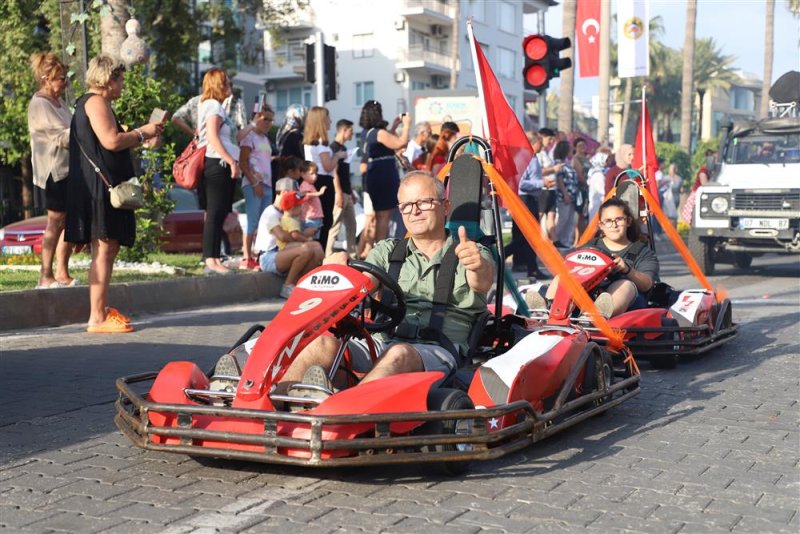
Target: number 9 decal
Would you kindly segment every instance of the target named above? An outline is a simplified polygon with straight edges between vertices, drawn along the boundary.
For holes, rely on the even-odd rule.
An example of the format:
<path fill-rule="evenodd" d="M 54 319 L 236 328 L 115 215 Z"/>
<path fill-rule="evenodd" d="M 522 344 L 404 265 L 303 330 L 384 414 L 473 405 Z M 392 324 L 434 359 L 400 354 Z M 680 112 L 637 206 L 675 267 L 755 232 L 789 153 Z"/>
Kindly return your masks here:
<path fill-rule="evenodd" d="M 322 303 L 323 298 L 316 297 L 307 300 L 299 304 L 297 309 L 289 313 L 292 315 L 298 315 L 310 310 L 316 307 Z"/>

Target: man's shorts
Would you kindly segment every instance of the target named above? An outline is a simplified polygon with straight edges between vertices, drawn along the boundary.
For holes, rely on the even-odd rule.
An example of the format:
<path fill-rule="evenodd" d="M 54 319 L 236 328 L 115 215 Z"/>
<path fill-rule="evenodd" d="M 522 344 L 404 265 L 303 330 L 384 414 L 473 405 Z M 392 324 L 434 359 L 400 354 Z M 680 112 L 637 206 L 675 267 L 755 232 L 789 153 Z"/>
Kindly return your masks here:
<path fill-rule="evenodd" d="M 418 343 L 411 343 L 414 349 L 419 353 L 426 371 L 439 371 L 449 374 L 456 366 L 455 358 L 451 353 L 439 345 Z M 352 364 L 355 371 L 363 373 L 368 372 L 372 367 L 368 345 L 365 339 L 353 339 L 348 342 L 348 347 L 350 351 Z M 376 354 L 381 355 L 393 344 L 404 342 L 400 340 L 391 340 L 387 342 L 378 339 L 374 339 Z"/>
<path fill-rule="evenodd" d="M 284 276 L 288 273 L 278 271 L 276 264 L 276 258 L 278 254 L 279 250 L 274 250 L 274 251 L 262 253 L 259 257 L 259 265 L 262 272 L 266 272 L 278 275 L 279 276 Z"/>

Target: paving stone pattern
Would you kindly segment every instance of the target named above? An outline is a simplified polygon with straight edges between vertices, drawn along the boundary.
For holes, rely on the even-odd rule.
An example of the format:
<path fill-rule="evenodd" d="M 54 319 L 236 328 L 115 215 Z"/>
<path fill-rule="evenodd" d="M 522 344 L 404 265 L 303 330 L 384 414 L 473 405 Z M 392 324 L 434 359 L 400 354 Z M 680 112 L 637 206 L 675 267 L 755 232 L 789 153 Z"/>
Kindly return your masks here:
<path fill-rule="evenodd" d="M 797 278 L 773 280 L 762 276 L 722 278 L 734 297 L 743 300 L 736 313 L 743 330 L 736 343 L 698 359 L 685 361 L 675 370 L 655 371 L 644 362 L 642 394 L 613 411 L 500 460 L 475 464 L 467 475 L 453 479 L 430 474 L 424 465 L 386 468 L 314 470 L 239 462 L 199 461 L 180 455 L 145 452 L 135 448 L 112 427 L 115 377 L 155 369 L 172 359 L 193 359 L 206 368 L 251 323 L 268 320 L 281 303 L 273 302 L 210 311 L 139 318 L 137 332 L 124 336 L 90 336 L 74 326 L 0 337 L 0 527 L 6 532 L 155 532 L 178 533 L 243 532 L 378 532 L 395 533 L 576 532 L 798 532 L 800 493 L 798 302 Z M 750 301 L 768 290 L 791 304 L 760 307 Z"/>

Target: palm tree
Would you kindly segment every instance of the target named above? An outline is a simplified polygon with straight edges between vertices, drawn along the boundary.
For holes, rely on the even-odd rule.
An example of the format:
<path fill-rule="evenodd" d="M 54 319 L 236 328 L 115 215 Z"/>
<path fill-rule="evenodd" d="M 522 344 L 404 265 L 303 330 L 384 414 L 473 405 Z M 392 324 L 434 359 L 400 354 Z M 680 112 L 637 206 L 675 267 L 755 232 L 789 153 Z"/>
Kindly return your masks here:
<path fill-rule="evenodd" d="M 558 115 L 558 128 L 568 133 L 572 131 L 573 119 L 574 72 L 576 71 L 574 67 L 561 71 L 560 92 Z M 563 4 L 562 37 L 568 37 L 573 43 L 575 39 L 575 26 L 577 2 L 566 2 Z M 574 47 L 570 47 L 565 52 L 565 57 L 570 58 L 574 62 Z"/>
<path fill-rule="evenodd" d="M 693 70 L 695 50 L 695 34 L 697 11 L 697 0 L 688 0 L 687 5 L 687 15 L 685 29 L 685 35 L 683 51 L 683 65 L 681 95 L 681 126 L 680 145 L 686 152 L 690 152 L 691 140 L 691 123 L 692 113 L 693 91 L 694 84 L 693 80 L 694 74 Z"/>
<path fill-rule="evenodd" d="M 107 4 L 108 10 L 103 14 L 101 14 L 100 24 L 101 34 L 101 49 L 103 54 L 119 59 L 120 54 L 120 50 L 122 43 L 126 38 L 125 23 L 129 20 L 128 4 L 127 0 L 108 0 Z"/>
<path fill-rule="evenodd" d="M 695 86 L 699 99 L 697 126 L 697 140 L 701 138 L 703 115 L 703 100 L 707 91 L 717 88 L 726 89 L 740 77 L 729 67 L 737 59 L 733 56 L 723 54 L 717 47 L 713 38 L 704 38 L 697 41 L 696 46 L 694 75 L 695 81 Z"/>
<path fill-rule="evenodd" d="M 771 85 L 773 64 L 774 25 L 775 0 L 767 0 L 766 9 L 765 32 L 764 69 L 762 84 L 760 112 L 759 117 L 766 117 L 769 109 L 769 102 L 768 93 Z"/>
<path fill-rule="evenodd" d="M 674 113 L 680 105 L 681 69 L 681 55 L 678 51 L 657 42 L 651 44 L 651 73 L 648 79 L 648 103 L 651 116 L 654 122 L 654 136 L 671 143 L 673 142 L 672 122 Z M 659 123 L 663 127 L 659 131 Z"/>

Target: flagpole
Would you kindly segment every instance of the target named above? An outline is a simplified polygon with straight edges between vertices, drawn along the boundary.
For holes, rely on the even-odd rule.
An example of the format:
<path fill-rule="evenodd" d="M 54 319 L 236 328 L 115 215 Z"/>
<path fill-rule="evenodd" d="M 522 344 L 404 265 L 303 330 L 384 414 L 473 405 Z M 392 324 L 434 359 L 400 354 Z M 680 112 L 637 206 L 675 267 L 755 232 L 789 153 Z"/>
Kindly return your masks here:
<path fill-rule="evenodd" d="M 490 142 L 492 135 L 489 129 L 489 124 L 484 95 L 482 75 L 481 74 L 476 51 L 475 40 L 472 25 L 472 17 L 467 18 L 467 29 L 470 45 L 470 50 L 478 88 L 479 98 L 481 106 L 481 116 L 483 125 L 484 137 Z"/>
<path fill-rule="evenodd" d="M 648 175 L 647 158 L 647 143 L 645 137 L 645 121 L 646 99 L 646 85 L 647 84 L 643 83 L 642 88 L 642 100 L 641 119 L 642 143 L 643 157 L 642 162 L 643 160 L 645 166 L 643 174 L 645 178 L 645 181 L 649 179 Z"/>

